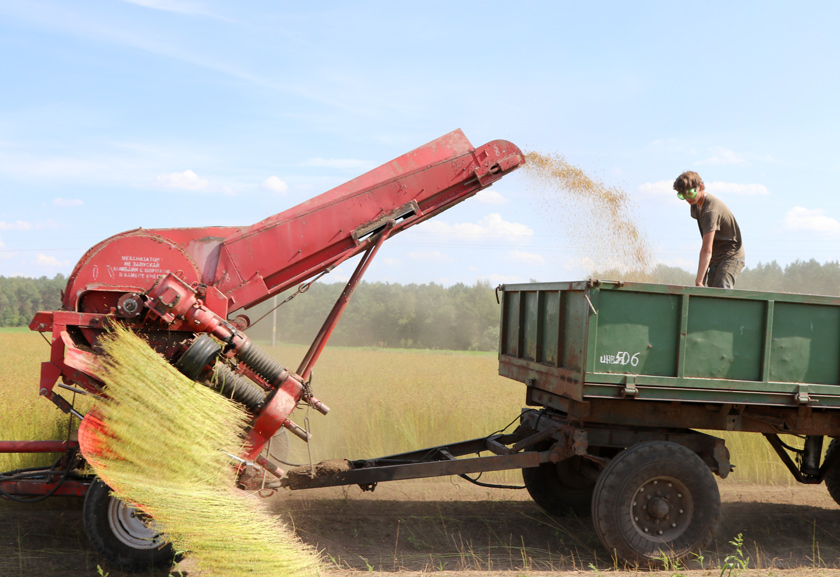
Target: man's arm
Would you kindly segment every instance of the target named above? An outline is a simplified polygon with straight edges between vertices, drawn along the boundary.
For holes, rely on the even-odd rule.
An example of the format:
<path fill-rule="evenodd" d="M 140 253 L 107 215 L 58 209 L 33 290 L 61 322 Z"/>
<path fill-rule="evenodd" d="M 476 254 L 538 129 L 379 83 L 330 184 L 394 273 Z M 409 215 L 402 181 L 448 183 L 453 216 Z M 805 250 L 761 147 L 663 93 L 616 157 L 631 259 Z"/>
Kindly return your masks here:
<path fill-rule="evenodd" d="M 712 254 L 712 250 L 715 233 L 714 230 L 703 235 L 702 240 L 702 245 L 699 257 L 699 260 L 697 276 L 695 280 L 695 286 L 704 286 L 704 280 L 709 267 Z"/>

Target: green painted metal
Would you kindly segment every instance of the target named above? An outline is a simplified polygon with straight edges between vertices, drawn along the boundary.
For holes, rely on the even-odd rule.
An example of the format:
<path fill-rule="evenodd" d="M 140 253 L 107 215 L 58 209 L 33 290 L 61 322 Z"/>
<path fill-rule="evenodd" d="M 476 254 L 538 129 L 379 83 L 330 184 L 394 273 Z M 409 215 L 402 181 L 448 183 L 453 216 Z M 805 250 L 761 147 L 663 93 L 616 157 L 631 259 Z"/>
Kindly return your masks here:
<path fill-rule="evenodd" d="M 535 387 L 570 399 L 621 398 L 730 404 L 759 404 L 840 408 L 840 298 L 825 296 L 671 286 L 654 284 L 585 281 L 568 283 L 536 283 L 503 286 L 502 339 L 499 358 L 501 374 Z"/>

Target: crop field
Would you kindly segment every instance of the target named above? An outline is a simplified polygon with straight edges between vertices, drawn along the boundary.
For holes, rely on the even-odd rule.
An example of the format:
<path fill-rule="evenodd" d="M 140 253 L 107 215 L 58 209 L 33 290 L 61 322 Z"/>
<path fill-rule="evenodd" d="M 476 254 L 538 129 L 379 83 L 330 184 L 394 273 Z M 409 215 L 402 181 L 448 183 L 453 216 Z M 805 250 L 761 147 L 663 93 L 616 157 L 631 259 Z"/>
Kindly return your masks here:
<path fill-rule="evenodd" d="M 310 448 L 313 462 L 336 458 L 362 459 L 479 437 L 498 431 L 514 421 L 524 405 L 524 384 L 498 376 L 496 355 L 492 353 L 340 348 L 327 348 L 316 365 L 312 385 L 316 396 L 332 409 L 328 416 L 312 411 L 294 413 L 292 417 L 302 427 L 307 419 L 314 438 Z M 49 349 L 43 338 L 24 329 L 0 329 L 0 348 L 4 353 L 0 375 L 0 408 L 4 417 L 0 423 L 0 438 L 7 440 L 63 439 L 67 436 L 68 418 L 50 403 L 38 396 L 39 364 L 48 359 Z M 724 483 L 741 482 L 790 487 L 795 482 L 761 435 L 711 432 L 726 438 L 736 469 Z M 265 346 L 274 357 L 291 368 L 296 368 L 307 348 L 299 345 Z M 0 471 L 33 465 L 32 456 L 0 455 Z M 292 459 L 308 463 L 309 455 L 305 444 L 292 437 Z M 519 472 L 499 472 L 484 476 L 502 482 L 520 482 Z M 86 407 L 89 399 L 77 399 L 77 406 Z M 63 390 L 62 395 L 69 399 L 73 394 Z"/>
<path fill-rule="evenodd" d="M 360 571 L 399 572 L 401 576 L 447 571 L 473 575 L 512 571 L 517 575 L 535 575 L 544 572 L 626 573 L 606 556 L 587 517 L 550 518 L 539 510 L 523 491 L 478 488 L 455 478 L 383 483 L 372 495 L 353 487 L 279 493 L 268 502 L 271 510 L 293 527 L 303 541 L 320 549 L 331 572 L 348 575 Z M 297 410 L 292 418 L 314 434 L 310 448 L 291 435 L 291 460 L 302 463 L 335 458 L 361 459 L 488 435 L 514 422 L 524 403 L 524 385 L 498 376 L 496 354 L 436 351 L 336 348 L 327 347 L 317 365 L 312 382 L 315 395 L 332 409 L 326 417 L 314 411 Z M 831 575 L 840 560 L 840 516 L 823 486 L 806 487 L 796 484 L 760 435 L 724 434 L 736 468 L 728 479 L 720 481 L 724 515 L 713 550 L 662 575 L 718 575 L 735 551 L 732 540 L 743 533 L 743 559 L 750 556 L 751 575 Z M 101 560 L 90 548 L 81 529 L 80 504 L 59 500 L 39 506 L 0 503 L 0 520 L 7 531 L 0 531 L 0 575 L 37 575 L 70 577 L 98 574 Z M 39 335 L 23 330 L 0 329 L 2 412 L 0 439 L 64 439 L 68 433 L 68 418 L 37 394 L 40 363 L 48 358 L 49 347 Z M 295 345 L 264 346 L 276 358 L 294 370 L 307 348 Z M 520 485 L 522 478 L 518 470 L 483 475 L 481 481 Z M 0 455 L 0 471 L 36 464 L 30 456 Z M 102 564 L 103 573 L 121 577 L 129 575 Z M 89 398 L 76 403 L 82 412 L 89 408 Z"/>

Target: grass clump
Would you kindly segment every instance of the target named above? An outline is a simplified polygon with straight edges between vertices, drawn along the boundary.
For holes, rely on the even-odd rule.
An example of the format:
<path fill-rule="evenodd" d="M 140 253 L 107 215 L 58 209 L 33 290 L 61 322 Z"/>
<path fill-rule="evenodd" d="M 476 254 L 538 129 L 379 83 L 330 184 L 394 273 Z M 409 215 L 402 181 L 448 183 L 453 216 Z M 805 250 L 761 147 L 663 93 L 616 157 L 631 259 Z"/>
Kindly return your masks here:
<path fill-rule="evenodd" d="M 298 541 L 292 533 L 264 510 L 255 498 L 234 488 L 235 476 L 228 453 L 237 455 L 242 447 L 242 433 L 249 417 L 240 406 L 181 375 L 141 339 L 126 329 L 115 327 L 113 333 L 103 340 L 104 357 L 99 378 L 105 382 L 108 399 L 101 402 L 96 408 L 108 434 L 96 434 L 93 442 L 83 441 L 83 453 L 96 472 L 120 498 L 139 507 L 152 517 L 179 551 L 187 551 L 201 575 L 236 577 L 243 575 L 310 575 L 318 572 L 320 565 L 316 553 Z"/>

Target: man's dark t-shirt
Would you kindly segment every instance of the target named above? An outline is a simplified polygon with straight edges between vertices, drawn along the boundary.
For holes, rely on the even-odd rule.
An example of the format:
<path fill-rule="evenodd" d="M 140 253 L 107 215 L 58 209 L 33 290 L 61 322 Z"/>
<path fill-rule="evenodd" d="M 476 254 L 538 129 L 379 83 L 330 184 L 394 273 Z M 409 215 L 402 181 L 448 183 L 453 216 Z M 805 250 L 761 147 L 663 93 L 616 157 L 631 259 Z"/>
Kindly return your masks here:
<path fill-rule="evenodd" d="M 730 209 L 720 200 L 707 192 L 701 209 L 696 204 L 691 206 L 691 216 L 698 221 L 701 236 L 711 231 L 715 231 L 710 265 L 718 264 L 724 260 L 735 259 L 745 260 L 745 256 L 740 229 Z"/>

